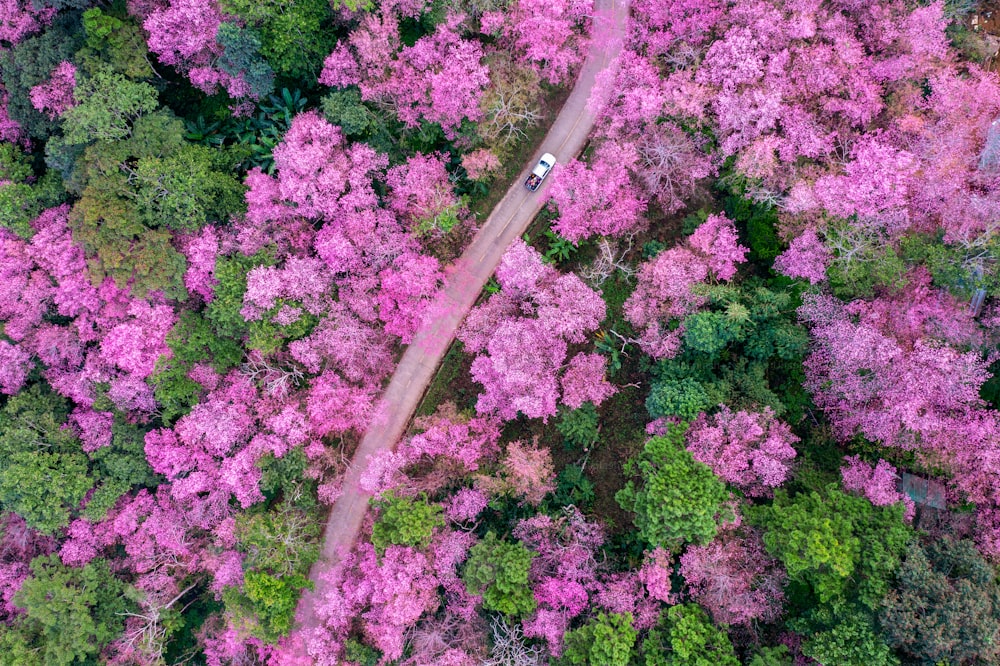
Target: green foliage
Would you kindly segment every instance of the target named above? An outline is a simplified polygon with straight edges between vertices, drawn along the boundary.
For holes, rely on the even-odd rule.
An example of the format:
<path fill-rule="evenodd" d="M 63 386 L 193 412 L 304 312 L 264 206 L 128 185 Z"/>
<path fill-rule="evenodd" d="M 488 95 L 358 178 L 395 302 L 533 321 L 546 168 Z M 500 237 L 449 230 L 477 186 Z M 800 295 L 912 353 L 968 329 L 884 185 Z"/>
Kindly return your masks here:
<path fill-rule="evenodd" d="M 566 633 L 564 637 L 565 645 L 565 652 L 561 663 L 566 664 L 586 666 L 629 666 L 638 634 L 633 627 L 633 619 L 631 613 L 623 614 L 602 612 L 584 626 Z"/>
<path fill-rule="evenodd" d="M 754 653 L 747 663 L 747 666 L 794 666 L 794 660 L 790 654 L 788 648 L 783 645 L 772 647 L 759 647 Z"/>
<path fill-rule="evenodd" d="M 397 496 L 390 492 L 373 503 L 379 510 L 378 518 L 373 525 L 371 542 L 381 555 L 389 545 L 408 546 L 423 549 L 429 545 L 435 528 L 444 527 L 443 511 L 441 505 L 428 502 L 425 497 L 414 499 Z"/>
<path fill-rule="evenodd" d="M 147 461 L 145 453 L 145 431 L 136 425 L 127 421 L 120 415 L 116 413 L 112 427 L 112 443 L 95 451 L 90 456 L 92 473 L 99 481 L 94 493 L 85 506 L 83 514 L 87 519 L 96 522 L 101 521 L 122 495 L 136 487 L 155 487 L 161 480 L 154 474 Z"/>
<path fill-rule="evenodd" d="M 377 666 L 381 663 L 382 653 L 376 649 L 362 642 L 356 638 L 350 637 L 346 642 L 344 650 L 344 660 L 358 664 L 358 666 Z"/>
<path fill-rule="evenodd" d="M 118 140 L 126 138 L 131 134 L 131 125 L 138 118 L 155 110 L 158 105 L 157 90 L 147 83 L 133 81 L 109 68 L 101 68 L 78 84 L 73 94 L 78 104 L 62 114 L 64 137 L 67 142 L 82 144 L 100 140 Z"/>
<path fill-rule="evenodd" d="M 1000 258 L 1000 239 L 992 238 L 982 246 L 978 245 L 967 247 L 945 244 L 943 231 L 934 235 L 916 234 L 904 237 L 900 243 L 900 255 L 908 265 L 923 265 L 929 270 L 934 285 L 948 290 L 959 299 L 969 299 L 978 288 L 986 289 L 990 296 L 1000 295 L 1000 273 L 997 269 L 997 263 Z"/>
<path fill-rule="evenodd" d="M 11 143 L 0 143 L 0 180 L 11 181 L 0 189 L 0 225 L 8 228 L 23 238 L 30 238 L 34 233 L 30 223 L 44 208 L 56 206 L 64 200 L 66 194 L 57 173 L 49 171 L 37 180 L 27 155 Z"/>
<path fill-rule="evenodd" d="M 970 541 L 946 538 L 933 541 L 923 548 L 916 541 L 910 544 L 905 558 L 897 573 L 896 581 L 883 603 L 880 619 L 886 641 L 917 663 L 928 664 L 995 663 L 1000 653 L 1000 593 L 994 569 L 985 561 Z"/>
<path fill-rule="evenodd" d="M 758 203 L 747 197 L 746 193 L 748 184 L 745 179 L 736 177 L 734 172 L 729 179 L 732 184 L 721 200 L 726 214 L 743 230 L 746 243 L 750 250 L 749 259 L 754 262 L 769 265 L 782 250 L 782 245 L 775 230 L 778 222 L 778 208 L 766 203 Z"/>
<path fill-rule="evenodd" d="M 890 648 L 876 632 L 869 614 L 853 607 L 840 614 L 833 614 L 828 609 L 822 608 L 813 614 L 812 627 L 805 633 L 808 637 L 802 647 L 803 654 L 812 658 L 823 664 L 835 664 L 846 666 L 896 666 L 899 661 Z M 816 617 L 821 617 L 827 620 L 827 627 L 817 626 Z"/>
<path fill-rule="evenodd" d="M 245 208 L 243 186 L 233 173 L 238 162 L 230 151 L 185 144 L 167 156 L 141 158 L 132 174 L 132 197 L 139 207 L 146 226 L 153 228 L 162 225 L 178 231 L 196 230 L 210 221 L 227 221 L 230 216 L 241 213 Z"/>
<path fill-rule="evenodd" d="M 170 357 L 162 356 L 158 359 L 155 371 L 150 380 L 154 388 L 154 394 L 162 409 L 162 419 L 168 423 L 189 411 L 202 395 L 203 387 L 187 376 L 189 372 L 197 363 L 209 363 L 218 373 L 223 373 L 239 364 L 243 353 L 241 345 L 235 340 L 218 336 L 209 323 L 198 313 L 184 310 L 165 340 L 172 353 Z"/>
<path fill-rule="evenodd" d="M 306 573 L 319 556 L 318 543 L 321 533 L 321 523 L 312 515 L 296 505 L 297 496 L 291 495 L 267 510 L 241 514 L 236 519 L 236 536 L 239 550 L 245 554 L 244 564 L 247 569 L 264 571 L 279 577 Z"/>
<path fill-rule="evenodd" d="M 45 533 L 51 533 L 67 525 L 72 511 L 78 506 L 95 482 L 88 475 L 88 461 L 72 431 L 63 428 L 68 412 L 66 400 L 36 384 L 10 398 L 0 414 L 0 506 L 21 516 L 33 528 Z"/>
<path fill-rule="evenodd" d="M 586 402 L 579 408 L 571 410 L 561 410 L 559 420 L 556 424 L 556 428 L 563 437 L 567 447 L 587 450 L 598 442 L 599 433 L 598 426 L 598 415 L 595 407 L 591 402 Z"/>
<path fill-rule="evenodd" d="M 204 309 L 204 317 L 212 326 L 219 337 L 235 339 L 241 339 L 248 331 L 248 326 L 240 312 L 243 305 L 243 299 L 247 286 L 246 277 L 248 272 L 258 266 L 271 266 L 274 262 L 269 252 L 265 249 L 250 257 L 238 253 L 227 257 L 219 257 L 216 261 L 214 275 L 218 283 L 215 288 L 213 301 Z"/>
<path fill-rule="evenodd" d="M 311 582 L 303 575 L 296 575 L 285 577 L 275 577 L 263 572 L 255 571 L 247 571 L 244 576 L 243 592 L 234 587 L 225 588 L 222 595 L 227 611 L 246 621 L 251 634 L 267 643 L 274 643 L 290 631 L 301 590 L 311 586 Z"/>
<path fill-rule="evenodd" d="M 369 11 L 375 7 L 373 0 L 332 0 L 331 5 L 335 10 L 338 10 L 345 6 L 350 12 L 365 11 Z"/>
<path fill-rule="evenodd" d="M 130 606 L 125 597 L 126 585 L 114 578 L 104 560 L 95 560 L 81 568 L 68 567 L 61 564 L 57 555 L 37 558 L 31 562 L 32 577 L 26 580 L 14 597 L 14 603 L 27 612 L 16 619 L 13 630 L 18 636 L 0 638 L 0 646 L 7 642 L 17 653 L 26 654 L 25 646 L 30 646 L 36 655 L 25 662 L 5 662 L 59 666 L 76 663 L 94 663 L 101 649 L 120 634 L 124 626 L 124 615 Z"/>
<path fill-rule="evenodd" d="M 802 360 L 809 347 L 807 331 L 797 323 L 795 311 L 799 301 L 797 294 L 787 285 L 780 287 L 752 277 L 739 286 L 717 285 L 703 288 L 708 302 L 703 310 L 684 319 L 684 346 L 677 356 L 659 362 L 653 369 L 654 379 L 647 407 L 653 416 L 679 416 L 689 420 L 708 407 L 724 402 L 735 408 L 757 409 L 764 404 L 795 423 L 802 415 L 809 398 L 800 385 L 803 379 Z"/>
<path fill-rule="evenodd" d="M 354 87 L 332 91 L 322 98 L 320 107 L 323 114 L 330 123 L 340 126 L 346 136 L 353 138 L 363 138 L 382 127 L 381 122 L 377 115 L 362 102 L 360 91 Z"/>
<path fill-rule="evenodd" d="M 241 74 L 249 87 L 251 96 L 259 99 L 271 94 L 274 89 L 274 73 L 267 61 L 260 54 L 263 44 L 258 32 L 251 29 L 243 28 L 231 22 L 222 22 L 217 32 L 216 40 L 224 51 L 218 62 L 218 68 L 233 76 Z"/>
<path fill-rule="evenodd" d="M 128 15 L 123 3 L 118 3 L 107 13 L 98 7 L 93 7 L 83 12 L 82 21 L 86 36 L 85 46 L 79 50 L 74 58 L 84 71 L 92 74 L 104 67 L 109 67 L 114 71 L 130 79 L 145 79 L 154 75 L 149 59 L 146 41 L 141 27 L 133 18 Z"/>
<path fill-rule="evenodd" d="M 92 277 L 97 282 L 110 275 L 121 287 L 133 280 L 132 293 L 140 296 L 153 288 L 175 299 L 187 298 L 182 279 L 186 264 L 183 256 L 173 247 L 173 236 L 168 229 L 189 230 L 198 228 L 212 220 L 225 220 L 244 209 L 243 187 L 235 173 L 239 157 L 230 150 L 193 145 L 185 141 L 183 123 L 168 111 L 161 110 L 138 118 L 121 140 L 99 141 L 89 146 L 75 159 L 69 145 L 50 140 L 48 157 L 52 166 L 63 164 L 67 188 L 81 194 L 69 218 L 74 234 L 87 250 Z"/>
<path fill-rule="evenodd" d="M 570 261 L 575 256 L 579 249 L 577 245 L 549 229 L 545 229 L 544 234 L 548 241 L 548 246 L 544 254 L 545 260 L 551 263 L 560 264 Z"/>
<path fill-rule="evenodd" d="M 142 297 L 150 290 L 161 290 L 167 297 L 182 300 L 188 295 L 182 281 L 187 261 L 174 247 L 171 233 L 164 229 L 149 229 L 140 222 L 140 214 L 133 203 L 117 196 L 112 192 L 95 187 L 88 189 L 74 207 L 70 216 L 70 223 L 75 239 L 83 245 L 88 255 L 88 265 L 92 281 L 99 282 L 109 276 L 121 287 L 130 286 L 133 296 Z"/>
<path fill-rule="evenodd" d="M 306 511 L 313 511 L 317 507 L 316 481 L 304 477 L 304 473 L 308 465 L 308 461 L 301 447 L 296 447 L 279 458 L 270 453 L 266 454 L 257 460 L 256 465 L 261 471 L 260 489 L 270 499 L 280 494 L 297 507 Z"/>
<path fill-rule="evenodd" d="M 334 18 L 330 4 L 327 0 L 225 0 L 219 4 L 224 11 L 240 17 L 259 32 L 261 41 L 260 52 L 278 75 L 294 79 L 315 78 L 324 58 L 329 54 L 336 42 L 336 36 L 332 29 Z"/>
<path fill-rule="evenodd" d="M 520 543 L 512 543 L 498 539 L 494 532 L 488 532 L 485 537 L 471 548 L 463 572 L 462 577 L 470 594 L 482 594 L 484 610 L 502 612 L 507 615 L 526 615 L 535 609 L 536 603 L 528 579 L 530 564 L 536 554 Z"/>
<path fill-rule="evenodd" d="M 267 509 L 253 511 L 237 516 L 235 532 L 238 550 L 244 554 L 245 573 L 243 591 L 231 586 L 224 591 L 223 598 L 228 611 L 247 620 L 252 634 L 266 642 L 273 643 L 290 631 L 301 590 L 312 587 L 307 577 L 310 566 L 318 559 L 321 522 L 298 506 L 300 486 L 290 491 L 282 501 Z"/>
<path fill-rule="evenodd" d="M 875 289 L 896 290 L 906 287 L 908 267 L 886 231 L 865 229 L 849 221 L 835 220 L 826 229 L 827 245 L 833 248 L 833 257 L 827 271 L 830 286 L 835 295 L 845 300 L 874 296 Z M 917 248 L 911 248 L 910 252 L 917 252 Z"/>
<path fill-rule="evenodd" d="M 56 130 L 59 124 L 34 108 L 30 100 L 30 88 L 49 80 L 53 69 L 63 60 L 71 60 L 83 41 L 83 32 L 79 28 L 79 12 L 65 12 L 56 15 L 47 29 L 40 34 L 27 38 L 14 47 L 0 53 L 0 79 L 8 96 L 6 107 L 9 117 L 18 123 L 31 138 L 46 141 Z"/>
<path fill-rule="evenodd" d="M 724 630 L 713 625 L 704 610 L 698 605 L 689 603 L 673 606 L 661 615 L 661 620 L 649 633 L 642 645 L 645 666 L 740 666 L 732 644 Z"/>
<path fill-rule="evenodd" d="M 563 468 L 556 477 L 556 489 L 548 503 L 556 509 L 571 505 L 575 506 L 585 512 L 590 511 L 596 498 L 594 484 L 585 476 L 582 467 L 570 464 Z"/>
<path fill-rule="evenodd" d="M 651 391 L 646 401 L 647 410 L 653 418 L 666 417 L 678 417 L 686 421 L 693 420 L 702 412 L 710 408 L 714 402 L 699 382 L 689 377 L 685 377 L 681 379 L 666 379 L 653 383 Z"/>
<path fill-rule="evenodd" d="M 318 322 L 318 318 L 310 313 L 304 311 L 296 321 L 286 325 L 275 323 L 274 318 L 284 307 L 301 307 L 300 303 L 283 299 L 277 299 L 274 307 L 262 314 L 261 318 L 250 322 L 248 332 L 247 348 L 258 350 L 268 355 L 280 349 L 285 343 L 299 339 L 308 335 Z"/>
<path fill-rule="evenodd" d="M 96 451 L 88 459 L 72 430 L 64 426 L 69 410 L 67 400 L 37 384 L 8 399 L 0 415 L 0 506 L 23 517 L 30 526 L 44 533 L 51 533 L 65 526 L 90 489 L 97 487 L 83 512 L 91 520 L 99 520 L 120 496 L 135 486 L 153 486 L 157 481 L 146 461 L 142 430 L 118 417 L 113 424 L 111 444 Z"/>
<path fill-rule="evenodd" d="M 718 520 L 731 520 L 731 510 L 725 505 L 730 496 L 724 485 L 714 474 L 708 466 L 696 461 L 684 447 L 685 425 L 669 424 L 667 436 L 653 438 L 648 441 L 639 457 L 631 460 L 625 466 L 626 475 L 638 474 L 642 477 L 639 482 L 632 480 L 614 496 L 622 508 L 635 513 L 634 521 L 641 538 L 652 547 L 675 548 L 687 542 L 707 543 L 716 535 Z"/>
<path fill-rule="evenodd" d="M 782 489 L 775 491 L 774 502 L 769 506 L 755 507 L 750 514 L 753 520 L 765 528 L 764 543 L 770 553 L 782 561 L 791 580 L 806 583 L 821 604 L 840 605 L 846 600 L 855 599 L 870 610 L 876 608 L 885 594 L 913 532 L 903 521 L 901 504 L 876 508 L 867 499 L 846 494 L 832 484 L 822 490 L 799 494 L 792 498 Z"/>
<path fill-rule="evenodd" d="M 188 137 L 207 145 L 232 144 L 231 149 L 241 151 L 241 169 L 260 168 L 266 173 L 274 174 L 273 150 L 282 140 L 291 123 L 292 118 L 305 109 L 308 101 L 297 88 L 293 91 L 283 88 L 280 95 L 269 95 L 267 101 L 260 103 L 258 113 L 249 117 L 229 120 L 226 124 L 205 125 L 200 117 L 198 123 L 187 123 Z"/>

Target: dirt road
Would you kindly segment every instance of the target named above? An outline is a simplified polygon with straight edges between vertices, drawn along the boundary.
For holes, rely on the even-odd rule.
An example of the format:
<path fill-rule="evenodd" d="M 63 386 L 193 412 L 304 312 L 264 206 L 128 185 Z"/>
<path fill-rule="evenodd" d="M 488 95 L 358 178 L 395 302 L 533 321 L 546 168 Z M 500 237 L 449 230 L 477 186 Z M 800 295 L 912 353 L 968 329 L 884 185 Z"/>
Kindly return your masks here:
<path fill-rule="evenodd" d="M 369 458 L 378 451 L 393 448 L 403 435 L 423 395 L 453 339 L 458 328 L 497 266 L 504 251 L 513 240 L 523 234 L 545 201 L 545 191 L 551 181 L 546 181 L 538 192 L 530 193 L 521 184 L 542 153 L 551 152 L 561 164 L 578 155 L 584 145 L 596 119 L 588 104 L 598 73 L 614 65 L 625 33 L 629 0 L 597 0 L 595 4 L 594 39 L 573 90 L 531 161 L 492 212 L 458 262 L 444 289 L 430 309 L 430 314 L 401 359 L 345 477 L 343 494 L 335 503 L 328 518 L 320 562 L 310 572 L 317 589 L 304 595 L 298 611 L 298 623 L 306 635 L 319 624 L 314 608 L 315 600 L 323 595 L 321 575 L 353 546 L 368 508 L 370 496 L 360 488 L 359 481 Z"/>

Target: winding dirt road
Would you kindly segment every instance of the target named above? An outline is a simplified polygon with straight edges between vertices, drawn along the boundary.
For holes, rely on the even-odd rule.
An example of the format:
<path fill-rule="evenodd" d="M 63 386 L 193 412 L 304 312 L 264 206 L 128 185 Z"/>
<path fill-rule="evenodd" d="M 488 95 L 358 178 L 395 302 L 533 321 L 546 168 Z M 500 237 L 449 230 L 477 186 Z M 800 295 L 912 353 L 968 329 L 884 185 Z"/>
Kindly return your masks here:
<path fill-rule="evenodd" d="M 353 546 L 369 505 L 370 496 L 358 484 L 371 456 L 381 450 L 392 449 L 404 434 L 419 403 L 462 322 L 495 269 L 509 244 L 524 233 L 543 205 L 550 179 L 534 194 L 521 185 L 543 152 L 551 152 L 562 164 L 580 153 L 594 124 L 595 116 L 588 103 L 599 72 L 616 65 L 626 28 L 630 0 L 596 0 L 592 46 L 573 89 L 549 131 L 521 175 L 494 209 L 456 265 L 445 287 L 429 310 L 430 314 L 401 359 L 344 479 L 344 493 L 334 504 L 328 518 L 321 558 L 309 576 L 316 586 L 314 592 L 304 594 L 298 609 L 297 621 L 308 643 L 310 630 L 320 626 L 314 605 L 323 594 L 321 573 L 329 569 Z"/>

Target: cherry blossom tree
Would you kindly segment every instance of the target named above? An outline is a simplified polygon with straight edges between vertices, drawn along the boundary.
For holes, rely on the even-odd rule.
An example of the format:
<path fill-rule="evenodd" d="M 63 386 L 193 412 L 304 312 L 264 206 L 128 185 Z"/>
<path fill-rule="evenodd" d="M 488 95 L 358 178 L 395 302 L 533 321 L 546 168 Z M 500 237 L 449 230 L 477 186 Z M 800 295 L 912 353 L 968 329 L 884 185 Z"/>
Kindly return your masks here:
<path fill-rule="evenodd" d="M 439 123 L 448 134 L 453 133 L 463 119 L 476 120 L 480 117 L 479 100 L 489 80 L 487 68 L 480 63 L 484 53 L 477 42 L 463 38 L 459 32 L 464 18 L 461 14 L 450 14 L 431 34 L 421 37 L 411 46 L 402 46 L 397 18 L 388 13 L 367 15 L 345 43 L 341 42 L 325 62 L 319 80 L 322 84 L 335 87 L 359 84 L 363 99 L 388 103 L 401 120 L 413 128 L 422 120 Z"/>
<path fill-rule="evenodd" d="M 790 475 L 790 463 L 797 454 L 792 445 L 799 441 L 788 425 L 775 418 L 773 411 L 766 407 L 759 414 L 743 411 L 733 412 L 724 405 L 711 415 L 701 414 L 687 432 L 687 448 L 697 460 L 710 466 L 717 476 L 738 487 L 750 496 L 767 496 L 773 488 L 781 485 Z"/>
<path fill-rule="evenodd" d="M 564 366 L 569 344 L 583 341 L 587 332 L 595 330 L 604 315 L 605 307 L 598 294 L 588 288 L 574 275 L 561 275 L 543 263 L 539 254 L 519 239 L 508 248 L 496 272 L 502 290 L 471 312 L 459 334 L 468 351 L 477 354 L 472 366 L 472 376 L 486 388 L 476 404 L 479 413 L 495 413 L 504 419 L 514 419 L 519 411 L 532 418 L 555 415 L 559 394 L 558 375 Z M 580 378 L 582 358 L 570 378 L 570 387 L 575 391 L 580 388 L 573 384 Z M 599 381 L 587 390 L 598 396 L 607 391 Z M 587 369 L 592 383 L 597 379 L 592 367 Z"/>
<path fill-rule="evenodd" d="M 729 281 L 736 273 L 736 264 L 744 261 L 748 250 L 738 244 L 735 225 L 723 215 L 711 215 L 689 238 L 686 246 L 678 246 L 662 252 L 639 269 L 636 289 L 624 305 L 624 313 L 627 320 L 640 331 L 639 343 L 643 350 L 655 358 L 670 358 L 680 350 L 683 327 L 671 329 L 668 323 L 694 313 L 708 301 L 694 288 L 712 278 Z"/>
<path fill-rule="evenodd" d="M 543 7 L 521 0 L 516 0 L 507 11 L 485 11 L 480 18 L 481 31 L 501 37 L 500 43 L 506 50 L 514 52 L 520 60 L 531 65 L 551 84 L 557 85 L 567 82 L 570 72 L 582 61 L 583 47 L 586 43 L 586 35 L 593 12 L 593 0 L 561 0 Z"/>
<path fill-rule="evenodd" d="M 808 227 L 802 234 L 795 237 L 790 243 L 788 248 L 775 259 L 774 268 L 779 273 L 795 278 L 805 279 L 811 284 L 818 284 L 826 280 L 826 268 L 830 259 L 830 252 L 818 237 L 816 231 Z"/>
<path fill-rule="evenodd" d="M 71 62 L 63 61 L 53 70 L 50 80 L 33 87 L 30 92 L 31 103 L 37 110 L 47 113 L 51 118 L 55 118 L 76 104 L 73 94 L 76 83 L 76 66 Z"/>
<path fill-rule="evenodd" d="M 913 518 L 915 507 L 913 500 L 896 489 L 896 482 L 899 476 L 895 468 L 885 461 L 880 459 L 874 467 L 864 462 L 857 456 L 849 456 L 844 458 L 848 465 L 841 468 L 842 485 L 847 490 L 857 492 L 863 495 L 876 506 L 884 506 L 903 502 L 906 508 L 906 516 L 908 520 Z"/>
<path fill-rule="evenodd" d="M 549 191 L 553 201 L 559 211 L 559 217 L 552 225 L 557 232 L 575 243 L 594 234 L 615 236 L 634 232 L 645 225 L 641 217 L 647 203 L 632 183 L 628 167 L 635 164 L 638 158 L 634 149 L 608 142 L 597 151 L 589 168 L 574 159 L 565 165 L 556 165 Z"/>
<path fill-rule="evenodd" d="M 680 558 L 680 570 L 692 598 L 711 613 L 714 620 L 719 623 L 748 626 L 757 621 L 771 623 L 781 615 L 785 584 L 787 577 L 779 562 L 769 555 L 765 549 L 760 532 L 754 528 L 743 526 L 736 530 L 731 528 L 724 531 L 712 542 L 706 545 L 689 547 Z"/>

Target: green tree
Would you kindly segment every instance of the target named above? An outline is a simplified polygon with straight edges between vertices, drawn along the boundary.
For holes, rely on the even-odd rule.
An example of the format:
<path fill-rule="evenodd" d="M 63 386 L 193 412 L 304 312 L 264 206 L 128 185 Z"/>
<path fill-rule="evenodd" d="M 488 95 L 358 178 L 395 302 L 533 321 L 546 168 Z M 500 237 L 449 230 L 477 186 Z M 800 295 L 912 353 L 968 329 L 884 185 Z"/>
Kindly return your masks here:
<path fill-rule="evenodd" d="M 162 226 L 181 231 L 198 229 L 210 221 L 227 221 L 230 216 L 245 211 L 244 187 L 234 174 L 238 159 L 228 150 L 182 143 L 173 153 L 163 156 L 151 156 L 140 159 L 133 173 L 128 173 L 128 167 L 120 167 L 134 182 L 133 189 L 127 192 L 137 203 L 145 224 L 151 228 Z"/>
<path fill-rule="evenodd" d="M 555 424 L 557 429 L 563 437 L 567 447 L 586 450 L 598 442 L 598 415 L 595 407 L 591 402 L 586 402 L 580 408 L 571 410 L 561 410 L 559 421 Z"/>
<path fill-rule="evenodd" d="M 89 491 L 95 489 L 84 510 L 84 515 L 98 521 L 121 495 L 136 486 L 154 486 L 158 481 L 146 462 L 142 430 L 118 417 L 113 424 L 111 444 L 96 451 L 88 458 L 73 431 L 65 426 L 69 410 L 67 401 L 39 384 L 35 384 L 10 399 L 0 412 L 0 507 L 18 514 L 32 527 L 44 533 L 51 533 L 66 526 Z"/>
<path fill-rule="evenodd" d="M 188 412 L 199 401 L 204 388 L 187 375 L 193 366 L 200 363 L 209 363 L 218 373 L 224 373 L 239 364 L 243 354 L 242 347 L 237 341 L 216 335 L 210 323 L 198 313 L 184 310 L 165 340 L 172 353 L 170 356 L 162 356 L 158 359 L 155 372 L 151 378 L 157 402 L 162 406 L 162 418 L 168 423 Z"/>
<path fill-rule="evenodd" d="M 378 517 L 373 526 L 371 541 L 381 555 L 389 545 L 398 545 L 425 548 L 429 545 L 435 528 L 444 527 L 443 511 L 441 505 L 428 502 L 425 497 L 418 499 L 397 496 L 390 492 L 373 503 L 379 510 Z"/>
<path fill-rule="evenodd" d="M 638 458 L 630 459 L 624 468 L 627 475 L 639 474 L 640 481 L 630 480 L 624 488 L 615 495 L 622 508 L 635 513 L 634 521 L 641 538 L 652 547 L 676 547 L 688 542 L 707 543 L 716 535 L 718 520 L 732 518 L 731 510 L 725 505 L 730 496 L 724 485 L 712 472 L 708 466 L 695 460 L 684 447 L 685 425 L 669 424 L 667 436 L 651 438 Z"/>
<path fill-rule="evenodd" d="M 349 137 L 358 138 L 366 137 L 370 132 L 378 130 L 381 126 L 381 122 L 375 113 L 368 108 L 362 101 L 360 91 L 354 87 L 331 91 L 321 99 L 321 111 L 328 121 L 342 128 L 343 132 Z"/>
<path fill-rule="evenodd" d="M 470 594 L 483 594 L 483 609 L 501 612 L 507 615 L 524 615 L 534 611 L 536 604 L 528 579 L 530 564 L 536 554 L 520 543 L 512 543 L 498 539 L 494 532 L 488 532 L 484 538 L 470 549 L 469 556 L 464 568 L 462 577 Z"/>
<path fill-rule="evenodd" d="M 35 232 L 29 223 L 45 208 L 56 206 L 64 200 L 66 194 L 58 174 L 52 171 L 46 171 L 41 178 L 37 178 L 29 162 L 29 157 L 11 143 L 0 143 L 0 180 L 10 181 L 0 189 L 0 225 L 7 227 L 23 238 L 30 238 Z"/>
<path fill-rule="evenodd" d="M 725 630 L 713 625 L 706 612 L 698 605 L 689 603 L 672 607 L 662 614 L 660 622 L 651 630 L 642 645 L 645 666 L 740 666 L 733 647 Z"/>
<path fill-rule="evenodd" d="M 268 643 L 274 643 L 281 637 L 288 634 L 293 622 L 297 603 L 302 590 L 313 586 L 307 577 L 301 574 L 278 577 L 259 571 L 247 571 L 244 576 L 244 586 L 242 594 L 237 588 L 231 587 L 225 589 L 223 596 L 228 611 L 247 619 L 252 634 Z"/>
<path fill-rule="evenodd" d="M 154 72 L 150 63 L 146 40 L 141 27 L 127 12 L 123 3 L 117 3 L 105 10 L 93 6 L 82 13 L 82 21 L 86 37 L 85 44 L 76 54 L 73 60 L 86 72 L 92 74 L 105 67 L 109 66 L 114 71 L 130 79 L 145 79 L 153 76 Z"/>
<path fill-rule="evenodd" d="M 114 140 L 127 138 L 131 133 L 132 123 L 142 115 L 153 112 L 158 106 L 157 90 L 147 83 L 132 81 L 108 68 L 102 68 L 78 83 L 73 95 L 78 104 L 62 114 L 64 136 L 67 142 L 83 144 L 99 140 Z"/>
<path fill-rule="evenodd" d="M 995 571 L 982 557 L 970 541 L 945 538 L 933 541 L 923 548 L 916 542 L 911 543 L 897 574 L 895 584 L 884 600 L 880 616 L 883 633 L 888 643 L 918 663 L 930 666 L 936 664 L 995 663 L 1000 655 L 1000 594 Z"/>
<path fill-rule="evenodd" d="M 62 564 L 56 554 L 34 559 L 31 564 L 32 576 L 26 580 L 14 597 L 14 604 L 26 610 L 25 615 L 15 620 L 14 628 L 21 638 L 6 641 L 16 643 L 20 640 L 37 651 L 38 663 L 48 666 L 63 666 L 76 663 L 96 663 L 95 658 L 102 648 L 121 633 L 124 625 L 124 614 L 130 608 L 126 598 L 126 585 L 114 577 L 103 560 L 94 560 L 82 568 L 68 567 Z"/>
<path fill-rule="evenodd" d="M 631 613 L 622 614 L 614 613 L 601 613 L 584 626 L 566 633 L 564 637 L 565 651 L 562 663 L 566 664 L 586 666 L 627 666 L 631 661 L 638 633 L 633 626 L 633 618 Z"/>
<path fill-rule="evenodd" d="M 218 283 L 215 288 L 213 301 L 204 309 L 204 317 L 212 326 L 219 337 L 240 339 L 248 333 L 248 325 L 240 313 L 247 286 L 246 276 L 254 267 L 273 265 L 274 261 L 267 250 L 262 250 L 251 257 L 238 253 L 231 256 L 217 258 L 214 275 Z"/>
<path fill-rule="evenodd" d="M 62 427 L 68 414 L 66 400 L 36 384 L 9 399 L 0 416 L 0 506 L 23 517 L 30 526 L 44 533 L 51 533 L 68 524 L 70 515 L 95 483 L 88 475 L 88 460 L 71 431 Z"/>
<path fill-rule="evenodd" d="M 294 79 L 315 78 L 324 59 L 336 44 L 336 36 L 332 28 L 334 18 L 330 3 L 326 0 L 223 0 L 220 7 L 228 13 L 237 15 L 259 32 L 261 41 L 260 52 L 278 75 Z"/>
<path fill-rule="evenodd" d="M 274 89 L 274 72 L 271 67 L 261 55 L 262 42 L 258 31 L 241 27 L 231 22 L 220 23 L 215 39 L 224 51 L 216 66 L 233 76 L 241 74 L 249 87 L 251 96 L 260 99 L 272 93 Z"/>
<path fill-rule="evenodd" d="M 804 377 L 802 360 L 808 349 L 808 332 L 795 321 L 799 298 L 793 286 L 751 278 L 738 285 L 712 285 L 701 288 L 708 302 L 702 310 L 682 320 L 684 330 L 682 351 L 673 358 L 661 361 L 654 366 L 652 389 L 647 404 L 650 413 L 659 416 L 677 415 L 687 419 L 694 418 L 701 406 L 725 403 L 736 409 L 757 409 L 764 404 L 794 423 L 803 414 L 809 398 L 801 386 Z"/>
<path fill-rule="evenodd" d="M 850 608 L 840 613 L 833 613 L 831 608 L 821 607 L 811 614 L 810 622 L 800 624 L 806 638 L 802 647 L 803 654 L 812 658 L 823 664 L 836 664 L 840 666 L 895 666 L 900 663 L 890 648 L 878 634 L 873 623 L 873 618 L 867 609 Z"/>
<path fill-rule="evenodd" d="M 806 584 L 821 603 L 840 604 L 849 599 L 857 599 L 865 608 L 876 609 L 887 591 L 914 530 L 903 522 L 903 505 L 875 507 L 867 499 L 844 493 L 831 483 L 820 492 L 814 491 L 790 497 L 783 489 L 776 490 L 773 504 L 754 508 L 748 515 L 765 529 L 764 542 L 768 551 L 782 561 L 791 580 Z"/>
<path fill-rule="evenodd" d="M 172 245 L 173 235 L 167 229 L 150 229 L 141 223 L 141 215 L 134 203 L 98 186 L 88 189 L 74 207 L 70 216 L 70 223 L 75 239 L 83 245 L 88 255 L 88 268 L 94 283 L 111 276 L 121 288 L 130 283 L 132 294 L 142 297 L 150 290 L 159 290 L 169 297 L 181 300 L 188 295 L 182 283 L 187 261 Z"/>
<path fill-rule="evenodd" d="M 646 402 L 646 406 L 649 413 L 653 418 L 668 417 L 678 417 L 686 421 L 693 420 L 702 412 L 710 408 L 714 404 L 701 383 L 689 377 L 679 379 L 665 379 L 654 382 Z"/>

